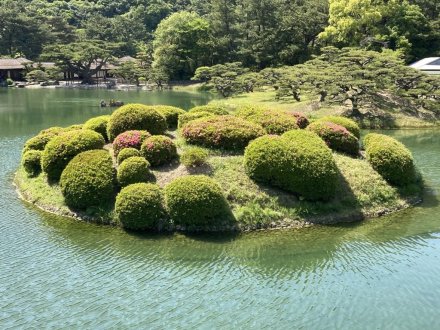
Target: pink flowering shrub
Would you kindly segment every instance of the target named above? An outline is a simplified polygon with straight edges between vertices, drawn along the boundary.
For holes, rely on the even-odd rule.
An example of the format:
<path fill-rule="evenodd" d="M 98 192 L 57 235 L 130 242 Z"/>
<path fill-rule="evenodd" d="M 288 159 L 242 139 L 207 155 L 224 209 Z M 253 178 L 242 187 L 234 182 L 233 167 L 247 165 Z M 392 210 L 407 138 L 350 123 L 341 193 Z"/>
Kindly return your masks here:
<path fill-rule="evenodd" d="M 114 153 L 117 158 L 120 151 L 125 148 L 134 148 L 139 150 L 144 140 L 145 140 L 151 136 L 150 132 L 138 130 L 130 130 L 132 131 L 127 131 L 120 134 L 114 139 L 113 144 Z"/>
<path fill-rule="evenodd" d="M 141 155 L 153 166 L 158 166 L 166 164 L 170 162 L 177 157 L 177 150 L 176 146 L 173 141 L 169 138 L 165 136 L 159 135 L 148 137 L 142 144 L 141 149 Z"/>
<path fill-rule="evenodd" d="M 359 142 L 357 138 L 344 127 L 340 125 L 330 122 L 317 121 L 310 124 L 307 128 L 312 131 L 319 135 L 326 143 L 331 149 L 352 155 L 357 155 L 359 152 Z"/>
<path fill-rule="evenodd" d="M 265 134 L 263 128 L 259 125 L 234 116 L 226 115 L 228 116 L 219 116 L 204 118 L 192 121 L 186 124 L 182 130 L 182 135 L 188 143 L 205 146 L 207 147 L 240 150 L 244 149 L 250 141 Z"/>

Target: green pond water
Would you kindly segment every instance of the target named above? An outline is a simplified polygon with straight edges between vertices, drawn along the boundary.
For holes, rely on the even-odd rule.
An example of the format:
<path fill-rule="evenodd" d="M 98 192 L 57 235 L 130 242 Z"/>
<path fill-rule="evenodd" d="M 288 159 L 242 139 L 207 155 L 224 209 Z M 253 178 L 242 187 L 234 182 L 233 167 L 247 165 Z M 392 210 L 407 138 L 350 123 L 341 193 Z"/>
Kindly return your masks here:
<path fill-rule="evenodd" d="M 55 125 L 64 126 L 82 122 L 90 117 L 111 111 L 97 108 L 98 100 L 114 98 L 127 102 L 160 103 L 189 107 L 209 101 L 209 95 L 172 92 L 114 92 L 103 90 L 0 90 L 0 328 L 107 329 L 232 329 L 435 329 L 440 327 L 440 206 L 438 202 L 440 183 L 440 130 L 387 131 L 411 149 L 427 183 L 424 203 L 416 207 L 393 215 L 357 224 L 284 231 L 258 232 L 235 236 L 187 235 L 137 235 L 115 228 L 102 227 L 46 214 L 22 202 L 17 196 L 12 185 L 13 174 L 19 163 L 22 143 L 41 129 Z"/>

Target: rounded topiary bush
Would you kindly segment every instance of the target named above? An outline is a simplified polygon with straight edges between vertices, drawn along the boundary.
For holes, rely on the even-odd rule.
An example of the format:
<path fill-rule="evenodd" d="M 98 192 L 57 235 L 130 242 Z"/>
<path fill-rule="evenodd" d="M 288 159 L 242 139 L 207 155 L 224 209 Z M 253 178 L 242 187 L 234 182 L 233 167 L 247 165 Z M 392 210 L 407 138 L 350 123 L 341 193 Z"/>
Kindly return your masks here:
<path fill-rule="evenodd" d="M 47 175 L 50 180 L 58 180 L 62 172 L 68 163 L 78 154 L 84 151 L 95 149 L 102 149 L 105 143 L 104 138 L 100 134 L 90 130 L 76 130 L 63 133 L 55 137 L 46 145 L 41 158 L 42 169 Z"/>
<path fill-rule="evenodd" d="M 189 113 L 190 112 L 183 114 L 179 115 L 178 120 L 178 127 L 181 128 L 186 124 L 191 121 L 202 118 L 212 117 L 216 116 L 214 114 L 207 112 L 197 112 Z"/>
<path fill-rule="evenodd" d="M 209 155 L 209 153 L 205 150 L 201 148 L 197 147 L 190 147 L 185 150 L 180 157 L 180 161 L 187 167 L 196 167 L 204 165 Z"/>
<path fill-rule="evenodd" d="M 326 143 L 331 149 L 342 152 L 352 155 L 357 155 L 359 152 L 359 142 L 357 138 L 344 127 L 340 125 L 330 122 L 317 121 L 310 124 L 307 129 L 312 131 L 319 135 Z"/>
<path fill-rule="evenodd" d="M 136 183 L 123 188 L 116 198 L 115 209 L 115 213 L 122 227 L 127 229 L 138 230 L 158 228 L 166 217 L 166 212 L 164 206 L 163 196 L 161 190 L 158 185 L 147 183 Z"/>
<path fill-rule="evenodd" d="M 237 107 L 235 111 L 235 115 L 242 118 L 246 119 L 252 116 L 257 115 L 265 111 L 269 110 L 268 108 L 260 105 L 252 104 L 245 104 Z"/>
<path fill-rule="evenodd" d="M 356 122 L 348 118 L 340 116 L 326 116 L 317 120 L 317 121 L 326 122 L 330 122 L 344 127 L 357 138 L 359 139 L 360 137 L 360 128 Z"/>
<path fill-rule="evenodd" d="M 110 118 L 110 116 L 108 115 L 102 115 L 104 116 L 100 116 L 93 118 L 92 118 L 85 122 L 83 126 L 83 129 L 89 129 L 94 131 L 100 134 L 104 137 L 105 141 L 108 141 L 107 130 L 107 125 Z"/>
<path fill-rule="evenodd" d="M 214 180 L 206 176 L 200 175 L 179 177 L 165 187 L 165 198 L 167 207 L 171 218 L 175 225 L 205 227 L 220 225 L 228 219 L 229 213 L 229 207 L 220 187 Z"/>
<path fill-rule="evenodd" d="M 131 157 L 123 161 L 119 166 L 117 172 L 117 179 L 120 186 L 123 187 L 135 183 L 146 182 L 151 181 L 152 177 L 152 173 L 149 171 L 150 163 L 144 158 L 139 156 L 137 157 Z"/>
<path fill-rule="evenodd" d="M 136 157 L 140 156 L 140 151 L 134 148 L 123 148 L 119 153 L 117 157 L 117 163 L 120 164 L 125 160 L 131 157 Z"/>
<path fill-rule="evenodd" d="M 305 129 L 309 124 L 310 123 L 309 120 L 303 113 L 299 112 L 288 112 L 286 113 L 292 116 L 296 119 L 296 122 L 297 126 L 301 129 Z"/>
<path fill-rule="evenodd" d="M 262 107 L 256 107 L 248 106 L 242 108 L 237 111 L 237 116 L 260 125 L 263 127 L 268 134 L 275 134 L 279 135 L 290 130 L 299 128 L 297 124 L 297 120 L 295 117 L 283 112 L 261 108 Z"/>
<path fill-rule="evenodd" d="M 23 153 L 24 153 L 30 150 L 44 150 L 45 147 L 50 140 L 56 136 L 57 136 L 62 133 L 65 132 L 65 128 L 59 127 L 51 127 L 51 128 L 44 130 L 40 131 L 39 134 L 33 137 L 26 141 L 25 146 L 24 144 Z"/>
<path fill-rule="evenodd" d="M 60 180 L 60 184 L 62 193 L 68 206 L 73 209 L 83 210 L 89 207 L 97 207 L 102 206 L 110 202 L 114 195 L 114 171 L 112 159 L 109 153 L 104 150 L 89 150 L 76 155 L 68 164 L 62 173 Z"/>
<path fill-rule="evenodd" d="M 369 133 L 364 139 L 364 143 L 367 160 L 378 173 L 386 180 L 392 184 L 402 186 L 414 182 L 416 178 L 416 172 L 412 155 L 410 151 L 400 142 L 393 138 L 385 135 L 374 133 Z"/>
<path fill-rule="evenodd" d="M 265 134 L 265 133 L 261 126 L 257 124 L 249 122 L 243 119 L 233 116 L 218 116 L 214 117 L 211 117 L 199 119 L 188 123 L 182 128 L 182 135 L 188 143 L 200 145 L 214 148 L 235 149 L 240 150 L 247 146 L 250 141 Z"/>
<path fill-rule="evenodd" d="M 26 172 L 29 176 L 37 176 L 41 171 L 41 159 L 42 151 L 38 150 L 29 150 L 23 154 L 21 163 Z"/>
<path fill-rule="evenodd" d="M 146 139 L 143 143 L 141 147 L 141 155 L 153 166 L 158 166 L 166 164 L 170 162 L 177 157 L 177 150 L 176 146 L 173 141 L 169 138 L 165 136 L 158 135 L 156 136 L 152 136 Z"/>
<path fill-rule="evenodd" d="M 140 104 L 127 104 L 117 109 L 110 117 L 107 127 L 107 133 L 110 141 L 112 141 L 121 133 L 131 130 L 145 130 L 153 134 L 162 134 L 167 130 L 167 125 L 165 117 L 152 107 Z"/>
<path fill-rule="evenodd" d="M 159 105 L 157 106 L 152 106 L 152 107 L 164 116 L 166 120 L 168 128 L 173 129 L 177 127 L 178 123 L 178 116 L 186 113 L 187 112 L 182 109 L 177 107 L 164 105 Z"/>
<path fill-rule="evenodd" d="M 131 130 L 132 131 L 127 131 L 120 134 L 114 139 L 113 144 L 114 155 L 117 157 L 120 151 L 126 148 L 134 148 L 140 150 L 141 144 L 152 135 L 147 131 Z"/>
<path fill-rule="evenodd" d="M 229 113 L 223 106 L 217 105 L 205 105 L 201 106 L 197 106 L 192 108 L 187 112 L 190 113 L 196 113 L 205 112 L 216 115 L 228 115 Z"/>
<path fill-rule="evenodd" d="M 331 151 L 319 137 L 314 133 L 302 130 L 296 130 L 285 133 L 282 137 L 272 135 L 261 137 L 251 142 L 245 151 L 245 169 L 247 174 L 256 181 L 274 186 L 300 195 L 309 200 L 327 200 L 334 196 L 337 184 L 338 174 L 336 164 L 333 158 Z"/>

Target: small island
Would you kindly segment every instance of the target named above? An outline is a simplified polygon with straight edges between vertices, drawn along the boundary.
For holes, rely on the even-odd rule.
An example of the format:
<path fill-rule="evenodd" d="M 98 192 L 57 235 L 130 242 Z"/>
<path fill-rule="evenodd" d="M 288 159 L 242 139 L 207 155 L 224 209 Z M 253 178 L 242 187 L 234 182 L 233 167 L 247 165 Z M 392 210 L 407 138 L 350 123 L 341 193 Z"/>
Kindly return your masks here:
<path fill-rule="evenodd" d="M 83 124 L 66 127 L 52 127 L 42 131 L 25 143 L 20 167 L 14 178 L 20 197 L 48 212 L 92 222 L 120 226 L 128 230 L 169 231 L 245 231 L 261 229 L 297 228 L 318 224 L 329 224 L 357 221 L 398 211 L 421 201 L 422 179 L 415 167 L 411 153 L 403 144 L 385 134 L 369 133 L 362 140 L 359 127 L 353 120 L 338 116 L 328 116 L 312 120 L 298 112 L 274 110 L 260 105 L 242 104 L 233 109 L 214 104 L 196 107 L 187 111 L 171 106 L 128 104 L 119 108 L 109 115 L 92 118 Z"/>

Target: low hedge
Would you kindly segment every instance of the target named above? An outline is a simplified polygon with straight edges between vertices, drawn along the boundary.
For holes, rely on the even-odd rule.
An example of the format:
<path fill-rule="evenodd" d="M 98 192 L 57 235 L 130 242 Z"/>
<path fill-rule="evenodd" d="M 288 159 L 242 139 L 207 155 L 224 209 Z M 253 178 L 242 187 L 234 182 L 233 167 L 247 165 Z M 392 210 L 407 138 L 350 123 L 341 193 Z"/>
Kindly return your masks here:
<path fill-rule="evenodd" d="M 261 137 L 251 142 L 245 151 L 244 162 L 246 173 L 255 181 L 271 185 L 302 196 L 309 200 L 327 200 L 334 196 L 337 184 L 338 173 L 337 168 L 330 149 L 325 144 L 316 134 L 302 130 L 295 130 L 285 133 L 282 137 L 273 135 Z"/>
<path fill-rule="evenodd" d="M 150 164 L 145 158 L 138 156 L 136 157 L 131 157 L 123 161 L 119 166 L 117 172 L 117 179 L 120 186 L 124 187 L 131 184 L 151 181 L 153 177 L 152 173 L 149 170 Z"/>
<path fill-rule="evenodd" d="M 207 112 L 197 112 L 189 113 L 190 112 L 178 116 L 178 127 L 181 128 L 186 124 L 191 121 L 202 118 L 212 117 L 216 116 L 214 114 Z"/>
<path fill-rule="evenodd" d="M 158 228 L 166 217 L 166 213 L 164 205 L 163 196 L 161 190 L 158 185 L 147 183 L 136 183 L 123 188 L 116 198 L 115 209 L 115 213 L 122 227 L 135 230 L 154 229 Z"/>
<path fill-rule="evenodd" d="M 330 122 L 344 127 L 357 138 L 359 139 L 360 137 L 360 128 L 356 122 L 348 118 L 340 116 L 326 116 L 321 118 L 320 118 L 316 121 L 325 122 Z"/>
<path fill-rule="evenodd" d="M 51 127 L 51 128 L 44 130 L 40 131 L 39 134 L 33 137 L 26 141 L 22 152 L 23 154 L 28 151 L 31 150 L 44 150 L 45 147 L 50 140 L 56 136 L 57 136 L 62 133 L 65 132 L 65 128 L 59 127 Z"/>
<path fill-rule="evenodd" d="M 260 105 L 252 104 L 245 104 L 237 107 L 235 111 L 235 115 L 242 118 L 247 119 L 252 116 L 254 116 L 262 113 L 265 111 L 269 110 L 268 108 Z"/>
<path fill-rule="evenodd" d="M 40 150 L 30 150 L 26 152 L 25 152 L 22 157 L 21 163 L 27 174 L 32 177 L 38 175 L 41 171 L 41 159 L 42 151 Z"/>
<path fill-rule="evenodd" d="M 202 227 L 206 227 L 219 225 L 227 219 L 230 211 L 226 200 L 219 185 L 212 179 L 206 176 L 200 175 L 179 177 L 165 187 L 165 200 L 171 218 L 175 225 Z"/>
<path fill-rule="evenodd" d="M 248 106 L 242 108 L 237 111 L 237 116 L 262 126 L 268 134 L 274 134 L 279 135 L 290 130 L 299 128 L 297 124 L 297 118 L 284 112 L 283 112 L 257 107 Z"/>
<path fill-rule="evenodd" d="M 229 113 L 223 106 L 217 105 L 213 105 L 207 104 L 209 105 L 197 106 L 192 108 L 187 112 L 190 113 L 194 113 L 207 112 L 211 114 L 218 115 L 228 115 Z"/>
<path fill-rule="evenodd" d="M 114 195 L 114 171 L 112 159 L 109 153 L 104 150 L 88 150 L 77 155 L 71 160 L 62 173 L 60 180 L 60 184 L 62 193 L 68 206 L 73 209 L 83 210 L 89 207 L 98 207 L 106 204 L 110 202 Z"/>
<path fill-rule="evenodd" d="M 107 125 L 110 118 L 110 116 L 108 115 L 102 115 L 104 116 L 100 116 L 92 118 L 85 122 L 83 126 L 83 129 L 89 129 L 94 131 L 102 135 L 106 142 L 107 141 L 108 141 L 107 129 Z"/>
<path fill-rule="evenodd" d="M 165 136 L 158 135 L 156 136 L 152 136 L 146 139 L 143 143 L 141 147 L 141 155 L 153 166 L 158 166 L 166 164 L 170 162 L 177 157 L 177 150 L 176 146 L 173 141 L 169 138 Z"/>
<path fill-rule="evenodd" d="M 375 170 L 386 180 L 392 184 L 400 186 L 409 184 L 415 181 L 416 177 L 416 172 L 412 155 L 410 151 L 400 142 L 393 138 L 382 134 L 372 133 L 365 136 L 364 141 L 365 150 L 366 154 L 366 158 Z"/>
<path fill-rule="evenodd" d="M 152 106 L 152 108 L 156 110 L 165 117 L 167 124 L 168 128 L 173 129 L 177 128 L 178 124 L 178 119 L 179 115 L 185 114 L 187 112 L 182 109 L 177 107 L 164 105 L 158 105 L 156 106 Z"/>
<path fill-rule="evenodd" d="M 117 163 L 120 164 L 125 160 L 131 157 L 136 157 L 140 156 L 140 151 L 134 148 L 132 148 L 128 147 L 130 148 L 125 148 L 120 151 L 117 157 Z"/>
<path fill-rule="evenodd" d="M 303 113 L 299 112 L 286 112 L 287 114 L 292 116 L 296 119 L 296 123 L 299 128 L 301 129 L 305 129 L 310 123 L 309 119 Z"/>
<path fill-rule="evenodd" d="M 134 148 L 140 150 L 141 144 L 152 135 L 147 131 L 135 130 L 130 130 L 132 131 L 127 131 L 120 134 L 114 139 L 113 144 L 114 155 L 117 157 L 120 151 L 126 148 Z"/>
<path fill-rule="evenodd" d="M 327 144 L 331 149 L 352 155 L 357 155 L 359 152 L 359 142 L 357 138 L 344 127 L 340 125 L 330 122 L 319 121 L 315 121 L 308 126 L 307 129 L 312 131 L 319 135 Z"/>
<path fill-rule="evenodd" d="M 246 120 L 233 116 L 216 116 L 195 120 L 188 123 L 182 128 L 182 135 L 188 143 L 214 148 L 233 149 L 240 150 L 247 146 L 250 141 L 265 134 L 265 132 L 260 125 L 246 121 Z"/>
<path fill-rule="evenodd" d="M 117 109 L 110 117 L 107 128 L 107 133 L 110 141 L 112 141 L 121 133 L 131 130 L 145 130 L 153 134 L 162 134 L 167 130 L 167 125 L 165 117 L 152 107 L 140 104 L 127 104 Z"/>
<path fill-rule="evenodd" d="M 84 151 L 95 149 L 102 149 L 105 143 L 104 138 L 100 134 L 93 131 L 83 129 L 85 130 L 74 130 L 63 133 L 55 137 L 48 142 L 42 154 L 41 161 L 42 169 L 47 175 L 50 180 L 58 180 L 62 172 L 68 163 L 78 154 Z"/>
<path fill-rule="evenodd" d="M 190 147 L 185 150 L 180 157 L 180 161 L 187 167 L 196 167 L 204 165 L 209 155 L 209 153 L 205 150 L 201 148 L 197 147 Z"/>

